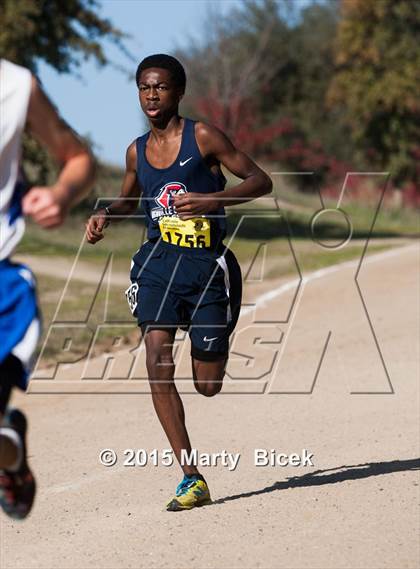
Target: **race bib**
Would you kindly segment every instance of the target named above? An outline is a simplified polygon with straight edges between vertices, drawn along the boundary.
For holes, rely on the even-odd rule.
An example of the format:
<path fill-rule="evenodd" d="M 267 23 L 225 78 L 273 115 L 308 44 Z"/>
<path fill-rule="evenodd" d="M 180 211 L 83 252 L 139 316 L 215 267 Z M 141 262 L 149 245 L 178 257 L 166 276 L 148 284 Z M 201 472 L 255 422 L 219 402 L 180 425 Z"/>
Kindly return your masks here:
<path fill-rule="evenodd" d="M 184 247 L 197 248 L 210 247 L 210 221 L 204 217 L 199 217 L 187 220 L 182 220 L 176 216 L 167 216 L 162 218 L 158 221 L 163 241 L 179 246 Z"/>

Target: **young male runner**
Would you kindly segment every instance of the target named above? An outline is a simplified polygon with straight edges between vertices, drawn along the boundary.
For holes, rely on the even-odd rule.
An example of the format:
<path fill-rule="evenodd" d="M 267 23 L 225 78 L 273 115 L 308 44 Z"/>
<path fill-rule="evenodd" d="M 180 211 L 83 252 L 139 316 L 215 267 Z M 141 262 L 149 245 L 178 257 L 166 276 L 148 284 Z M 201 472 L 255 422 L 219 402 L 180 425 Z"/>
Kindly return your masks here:
<path fill-rule="evenodd" d="M 137 139 L 127 148 L 126 170 L 120 197 L 107 208 L 98 210 L 87 223 L 87 239 L 92 245 L 104 237 L 103 230 L 109 221 L 135 213 L 141 194 L 149 238 L 134 256 L 130 277 L 133 285 L 126 291 L 129 304 L 141 327 L 146 347 L 146 360 L 154 407 L 175 454 L 183 469 L 184 477 L 166 508 L 172 512 L 210 503 L 210 494 L 206 483 L 196 466 L 182 464 L 181 451 L 191 452 L 191 446 L 185 424 L 184 407 L 175 385 L 172 346 L 176 329 L 180 327 L 188 329 L 191 342 L 192 367 L 194 384 L 198 392 L 206 396 L 213 396 L 221 390 L 228 356 L 229 337 L 238 319 L 241 301 L 241 273 L 233 253 L 224 247 L 225 219 L 224 206 L 239 204 L 269 193 L 272 188 L 272 181 L 250 158 L 236 148 L 218 128 L 178 116 L 178 106 L 185 92 L 186 78 L 182 65 L 173 57 L 162 54 L 148 56 L 139 64 L 136 75 L 140 104 L 149 121 L 150 131 Z M 227 191 L 221 164 L 244 181 Z"/>
<path fill-rule="evenodd" d="M 35 493 L 35 481 L 26 460 L 26 419 L 23 413 L 16 409 L 6 409 L 13 387 L 26 388 L 32 358 L 40 332 L 39 313 L 36 298 L 34 278 L 28 266 L 11 262 L 10 257 L 24 232 L 25 226 L 23 214 L 29 215 L 38 224 L 46 229 L 59 226 L 64 220 L 69 209 L 82 198 L 93 184 L 94 176 L 94 161 L 88 150 L 72 130 L 62 120 L 34 78 L 29 71 L 6 60 L 0 58 L 0 335 L 0 503 L 5 513 L 18 520 L 26 517 L 31 509 Z M 19 180 L 21 138 L 25 125 L 62 167 L 56 183 L 49 187 L 33 187 L 24 196 L 23 185 Z"/>

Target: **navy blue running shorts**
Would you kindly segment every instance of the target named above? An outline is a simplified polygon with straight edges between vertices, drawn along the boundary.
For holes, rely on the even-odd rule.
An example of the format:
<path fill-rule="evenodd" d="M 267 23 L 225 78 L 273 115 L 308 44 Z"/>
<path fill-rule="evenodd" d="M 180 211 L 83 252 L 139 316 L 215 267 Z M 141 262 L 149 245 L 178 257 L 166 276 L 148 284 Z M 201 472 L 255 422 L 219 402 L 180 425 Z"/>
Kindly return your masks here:
<path fill-rule="evenodd" d="M 224 247 L 220 251 L 182 248 L 159 240 L 145 242 L 133 258 L 130 275 L 131 285 L 125 292 L 132 313 L 137 319 L 143 334 L 152 329 L 171 329 L 175 332 L 178 327 L 189 331 L 191 342 L 191 355 L 198 360 L 213 361 L 225 359 L 228 355 L 229 347 L 229 338 L 237 322 L 240 312 L 242 292 L 242 281 L 240 267 L 232 251 Z"/>

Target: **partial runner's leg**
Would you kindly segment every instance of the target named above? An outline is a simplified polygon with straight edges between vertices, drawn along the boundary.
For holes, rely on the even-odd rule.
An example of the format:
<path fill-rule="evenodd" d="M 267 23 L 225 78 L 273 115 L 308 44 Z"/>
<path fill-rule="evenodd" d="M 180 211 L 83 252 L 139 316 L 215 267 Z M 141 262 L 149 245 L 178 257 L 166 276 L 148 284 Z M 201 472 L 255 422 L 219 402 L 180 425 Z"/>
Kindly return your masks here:
<path fill-rule="evenodd" d="M 12 387 L 19 384 L 22 377 L 23 370 L 21 362 L 14 355 L 9 355 L 0 366 L 0 411 L 1 415 L 0 440 L 0 506 L 6 514 L 15 519 L 24 519 L 30 512 L 34 501 L 36 486 L 35 480 L 26 460 L 26 440 L 27 422 L 24 414 L 20 410 L 7 408 L 9 398 Z"/>
<path fill-rule="evenodd" d="M 146 355 L 146 362 L 154 407 L 176 457 L 186 475 L 199 474 L 195 465 L 181 465 L 181 452 L 183 448 L 189 454 L 192 450 L 185 424 L 185 415 L 183 405 L 174 381 L 174 364 L 172 354 L 174 331 L 170 330 L 154 329 L 145 333 Z"/>
<path fill-rule="evenodd" d="M 207 397 L 211 397 L 220 392 L 222 388 L 226 365 L 227 361 L 227 357 L 221 360 L 211 361 L 207 361 L 199 360 L 193 357 L 192 360 L 192 364 L 194 384 L 197 391 L 201 394 Z"/>
<path fill-rule="evenodd" d="M 22 456 L 21 443 L 15 432 L 8 428 L 1 427 L 3 419 L 10 397 L 13 386 L 17 384 L 17 376 L 22 373 L 22 369 L 20 361 L 11 354 L 0 364 L 0 469 L 7 469 L 16 465 Z"/>

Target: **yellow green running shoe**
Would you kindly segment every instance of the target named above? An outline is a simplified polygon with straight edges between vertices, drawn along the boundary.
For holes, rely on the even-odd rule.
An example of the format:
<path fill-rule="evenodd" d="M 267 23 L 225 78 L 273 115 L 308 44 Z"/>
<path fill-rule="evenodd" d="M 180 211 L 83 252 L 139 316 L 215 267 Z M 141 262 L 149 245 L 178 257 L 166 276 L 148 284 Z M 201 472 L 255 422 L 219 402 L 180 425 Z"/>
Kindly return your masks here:
<path fill-rule="evenodd" d="M 201 475 L 193 475 L 189 477 L 185 475 L 181 482 L 177 487 L 175 497 L 170 500 L 166 507 L 166 511 L 175 511 L 188 510 L 193 508 L 211 504 L 212 503 L 209 490 L 207 484 Z"/>

